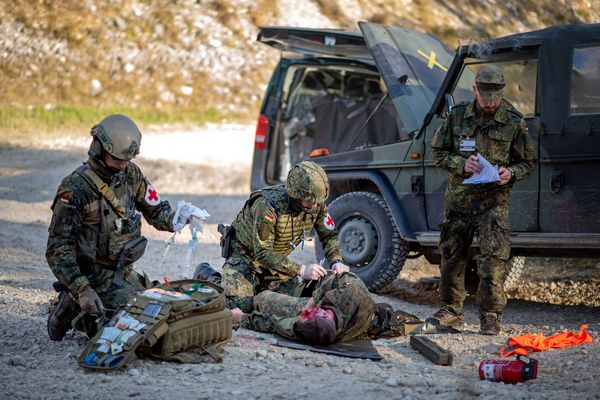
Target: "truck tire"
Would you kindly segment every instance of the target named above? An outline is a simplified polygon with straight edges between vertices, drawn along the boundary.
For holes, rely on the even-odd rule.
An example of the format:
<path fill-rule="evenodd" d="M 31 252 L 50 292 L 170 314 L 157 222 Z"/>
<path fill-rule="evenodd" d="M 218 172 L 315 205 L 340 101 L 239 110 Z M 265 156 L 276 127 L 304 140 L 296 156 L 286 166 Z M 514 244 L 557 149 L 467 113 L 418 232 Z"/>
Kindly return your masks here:
<path fill-rule="evenodd" d="M 525 257 L 521 256 L 517 256 L 509 258 L 507 265 L 507 272 L 504 287 L 505 291 L 509 291 L 515 288 L 520 281 L 524 269 L 525 261 Z M 479 280 L 477 274 L 476 260 L 469 260 L 466 269 L 466 289 L 469 294 L 476 294 Z"/>
<path fill-rule="evenodd" d="M 397 276 L 404 265 L 408 251 L 408 247 L 406 243 L 400 236 L 387 205 L 381 195 L 368 192 L 349 192 L 335 199 L 329 206 L 329 213 L 334 221 L 338 230 L 345 263 L 350 267 L 351 271 L 359 276 L 370 290 L 376 291 L 391 283 Z M 324 255 L 321 244 L 317 243 L 315 247 L 318 260 L 322 259 Z"/>
<path fill-rule="evenodd" d="M 505 281 L 504 286 L 505 291 L 509 291 L 515 289 L 520 281 L 520 279 L 523 273 L 525 264 L 526 258 L 522 256 L 516 256 L 509 259 L 507 267 L 507 273 Z"/>

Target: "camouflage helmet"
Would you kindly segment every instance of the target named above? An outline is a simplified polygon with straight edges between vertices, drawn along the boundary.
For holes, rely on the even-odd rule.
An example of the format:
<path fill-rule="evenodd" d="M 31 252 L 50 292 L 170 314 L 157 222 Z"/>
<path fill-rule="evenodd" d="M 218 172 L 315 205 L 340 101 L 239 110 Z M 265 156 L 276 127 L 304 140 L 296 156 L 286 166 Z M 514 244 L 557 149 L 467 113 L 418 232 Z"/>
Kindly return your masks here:
<path fill-rule="evenodd" d="M 289 172 L 285 184 L 285 188 L 289 196 L 295 199 L 301 200 L 302 199 L 312 203 L 323 203 L 327 199 L 329 192 L 329 182 L 326 174 L 322 167 L 311 161 L 302 161 L 294 166 Z"/>
<path fill-rule="evenodd" d="M 119 114 L 113 114 L 106 117 L 97 124 L 92 127 L 91 131 L 91 135 L 99 140 L 104 150 L 116 159 L 130 161 L 138 154 L 141 143 L 141 134 L 137 126 L 129 117 Z"/>

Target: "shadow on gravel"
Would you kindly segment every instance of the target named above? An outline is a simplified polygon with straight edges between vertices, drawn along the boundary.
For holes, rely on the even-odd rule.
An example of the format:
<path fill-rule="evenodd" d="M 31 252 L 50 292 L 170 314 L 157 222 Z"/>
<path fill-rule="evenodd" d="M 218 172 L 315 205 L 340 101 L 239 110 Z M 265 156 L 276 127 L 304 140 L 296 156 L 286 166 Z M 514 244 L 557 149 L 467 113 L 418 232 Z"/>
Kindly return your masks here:
<path fill-rule="evenodd" d="M 591 307 L 580 305 L 561 305 L 514 299 L 509 299 L 504 315 L 504 321 L 507 323 L 526 324 L 530 324 L 538 326 L 557 324 L 565 325 L 565 328 L 573 330 L 578 329 L 580 324 L 587 323 L 594 323 L 600 321 L 600 307 Z M 522 314 L 532 316 L 536 316 L 533 321 L 530 316 L 528 320 L 523 320 Z"/>
<path fill-rule="evenodd" d="M 400 278 L 398 278 L 389 285 L 376 293 L 391 296 L 411 303 L 422 304 L 437 304 L 442 302 L 439 294 L 437 281 L 431 281 L 425 280 L 416 282 Z"/>
<path fill-rule="evenodd" d="M 58 169 L 75 169 L 84 158 L 85 154 L 61 150 L 35 149 L 16 147 L 0 148 L 0 199 L 12 200 L 29 203 L 44 201 L 51 201 L 61 180 L 48 179 L 49 172 Z"/>
<path fill-rule="evenodd" d="M 511 298 L 509 292 L 509 299 L 504 314 L 504 323 L 541 326 L 563 324 L 565 328 L 577 330 L 582 323 L 594 323 L 600 320 L 600 307 L 593 307 L 582 305 L 555 304 Z M 436 281 L 426 279 L 415 282 L 399 278 L 390 285 L 377 293 L 390 296 L 416 304 L 435 304 L 442 305 Z M 476 318 L 478 308 L 475 299 L 475 294 L 470 294 L 464 302 L 465 315 Z"/>

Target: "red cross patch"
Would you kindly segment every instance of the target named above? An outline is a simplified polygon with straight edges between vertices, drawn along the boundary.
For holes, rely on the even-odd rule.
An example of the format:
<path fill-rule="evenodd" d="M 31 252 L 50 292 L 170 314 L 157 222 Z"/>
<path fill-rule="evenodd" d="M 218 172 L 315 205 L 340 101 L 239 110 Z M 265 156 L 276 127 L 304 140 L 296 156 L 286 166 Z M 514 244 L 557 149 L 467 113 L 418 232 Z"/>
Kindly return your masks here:
<path fill-rule="evenodd" d="M 323 221 L 324 225 L 327 229 L 332 230 L 335 228 L 335 224 L 332 218 L 329 214 L 326 214 Z"/>
<path fill-rule="evenodd" d="M 152 185 L 148 184 L 144 199 L 148 205 L 155 206 L 159 204 L 160 202 L 160 198 L 157 192 L 153 187 Z"/>

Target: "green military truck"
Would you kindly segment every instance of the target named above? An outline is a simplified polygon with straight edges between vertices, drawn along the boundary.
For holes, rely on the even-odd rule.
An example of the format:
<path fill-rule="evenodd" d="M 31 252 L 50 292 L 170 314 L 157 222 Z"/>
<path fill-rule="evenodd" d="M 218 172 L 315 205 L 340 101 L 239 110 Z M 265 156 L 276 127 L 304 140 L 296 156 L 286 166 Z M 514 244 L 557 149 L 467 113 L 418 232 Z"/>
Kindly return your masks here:
<path fill-rule="evenodd" d="M 292 164 L 310 157 L 325 168 L 331 182 L 330 211 L 339 229 L 345 260 L 372 290 L 380 289 L 394 280 L 408 258 L 424 256 L 430 263 L 439 263 L 439 225 L 443 218 L 443 199 L 447 174 L 433 166 L 430 140 L 451 106 L 473 98 L 472 84 L 476 71 L 487 63 L 494 63 L 502 69 L 506 77 L 505 98 L 523 113 L 531 136 L 538 146 L 537 166 L 529 178 L 514 184 L 511 197 L 512 254 L 507 285 L 515 284 L 527 256 L 568 257 L 599 257 L 600 248 L 600 24 L 555 26 L 544 29 L 461 46 L 454 53 L 433 36 L 404 29 L 360 22 L 361 34 L 342 31 L 271 27 L 261 29 L 258 40 L 281 50 L 281 58 L 269 83 L 257 125 L 251 185 L 255 188 L 282 182 Z"/>

